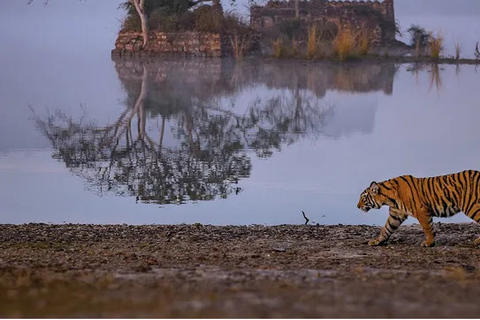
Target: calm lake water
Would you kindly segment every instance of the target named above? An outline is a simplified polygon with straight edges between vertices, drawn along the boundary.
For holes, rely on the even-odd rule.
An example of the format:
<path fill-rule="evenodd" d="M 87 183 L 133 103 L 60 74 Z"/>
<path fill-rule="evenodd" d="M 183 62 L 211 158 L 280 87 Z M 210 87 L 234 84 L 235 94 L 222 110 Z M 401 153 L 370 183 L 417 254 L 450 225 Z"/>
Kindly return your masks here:
<path fill-rule="evenodd" d="M 77 58 L 3 65 L 0 121 L 0 223 L 37 222 L 159 224 L 193 223 L 214 224 L 303 224 L 302 209 L 312 221 L 324 224 L 383 224 L 388 214 L 386 209 L 361 213 L 356 207 L 359 194 L 373 180 L 380 181 L 403 174 L 429 176 L 480 168 L 480 71 L 474 66 L 443 66 L 400 64 L 357 64 L 337 65 L 318 63 L 252 61 L 239 64 L 223 59 L 112 60 L 104 56 L 89 59 Z M 460 213 L 456 218 L 441 221 L 470 221 Z"/>

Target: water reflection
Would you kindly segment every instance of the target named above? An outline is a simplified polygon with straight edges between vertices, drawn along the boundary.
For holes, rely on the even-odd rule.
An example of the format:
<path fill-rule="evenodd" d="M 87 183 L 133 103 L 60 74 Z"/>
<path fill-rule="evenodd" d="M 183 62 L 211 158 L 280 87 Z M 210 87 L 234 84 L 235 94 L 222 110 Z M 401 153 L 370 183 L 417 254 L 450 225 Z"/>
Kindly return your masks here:
<path fill-rule="evenodd" d="M 89 188 L 101 195 L 107 192 L 122 196 L 132 196 L 142 201 L 164 204 L 224 198 L 242 191 L 239 181 L 250 176 L 252 169 L 251 156 L 268 158 L 277 150 L 307 137 L 314 138 L 329 134 L 328 125 L 336 111 L 336 106 L 322 100 L 328 90 L 355 92 L 381 91 L 388 95 L 392 93 L 394 76 L 398 68 L 394 64 L 340 65 L 325 64 L 315 68 L 296 62 L 275 63 L 255 62 L 236 64 L 230 60 L 120 60 L 115 61 L 116 71 L 126 94 L 124 109 L 116 115 L 109 115 L 116 121 L 104 123 L 89 118 L 87 111 L 77 118 L 60 111 L 41 116 L 39 110 L 34 110 L 36 127 L 51 143 L 55 151 L 52 157 L 63 162 L 76 175 L 84 179 Z M 267 90 L 274 90 L 274 95 L 264 95 Z M 233 99 L 244 94 L 250 99 Z"/>
<path fill-rule="evenodd" d="M 426 71 L 428 74 L 429 87 L 429 91 L 433 90 L 434 86 L 438 94 L 442 89 L 442 78 L 441 71 L 446 70 L 438 64 L 432 63 L 433 64 L 425 63 L 415 63 L 408 67 L 406 71 L 412 72 L 415 76 L 417 86 L 419 83 L 419 74 Z M 460 66 L 458 63 L 455 68 L 455 73 L 458 78 L 460 74 Z"/>

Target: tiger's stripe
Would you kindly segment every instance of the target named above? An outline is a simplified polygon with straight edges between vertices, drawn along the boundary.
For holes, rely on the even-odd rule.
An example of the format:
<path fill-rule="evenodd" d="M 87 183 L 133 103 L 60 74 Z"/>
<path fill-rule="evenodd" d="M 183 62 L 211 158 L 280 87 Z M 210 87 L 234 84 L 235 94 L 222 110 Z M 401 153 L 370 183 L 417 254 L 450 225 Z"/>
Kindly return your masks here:
<path fill-rule="evenodd" d="M 461 211 L 474 221 L 480 224 L 480 171 L 467 170 L 460 172 L 441 176 L 422 178 L 417 178 L 410 175 L 404 175 L 378 183 L 374 181 L 370 186 L 362 192 L 357 206 L 365 212 L 373 208 L 380 209 L 384 204 L 390 207 L 389 216 L 386 223 L 377 239 L 370 242 L 373 246 L 387 241 L 392 233 L 399 227 L 408 216 L 412 216 L 418 219 L 426 235 L 427 239 L 423 245 L 430 246 L 434 245 L 434 239 L 432 229 L 432 217 L 450 217 Z M 475 244 L 480 244 L 480 237 L 475 240 Z"/>

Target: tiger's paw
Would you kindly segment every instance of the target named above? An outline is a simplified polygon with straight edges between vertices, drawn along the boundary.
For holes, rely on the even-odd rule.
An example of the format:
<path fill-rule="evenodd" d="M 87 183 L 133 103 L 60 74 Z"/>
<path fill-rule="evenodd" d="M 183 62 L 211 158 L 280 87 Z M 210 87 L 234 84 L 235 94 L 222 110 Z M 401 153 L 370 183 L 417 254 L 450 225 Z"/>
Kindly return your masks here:
<path fill-rule="evenodd" d="M 368 245 L 373 246 L 378 246 L 382 244 L 383 242 L 377 239 L 372 239 L 374 240 L 370 240 L 368 243 Z"/>
<path fill-rule="evenodd" d="M 474 241 L 474 245 L 480 245 L 480 237 L 478 238 Z"/>
<path fill-rule="evenodd" d="M 422 242 L 422 247 L 434 247 L 435 245 L 435 241 L 426 241 Z"/>

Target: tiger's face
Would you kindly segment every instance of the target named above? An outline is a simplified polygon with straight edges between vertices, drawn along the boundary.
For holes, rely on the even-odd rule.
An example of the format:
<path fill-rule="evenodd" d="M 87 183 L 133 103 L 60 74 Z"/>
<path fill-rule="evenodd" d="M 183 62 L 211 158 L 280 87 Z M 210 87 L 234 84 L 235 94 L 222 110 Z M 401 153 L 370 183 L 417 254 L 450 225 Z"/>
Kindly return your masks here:
<path fill-rule="evenodd" d="M 370 186 L 370 187 L 366 189 L 361 193 L 359 201 L 357 205 L 357 207 L 363 211 L 364 212 L 368 212 L 371 208 L 380 209 L 383 204 L 379 196 L 379 185 L 374 181 L 373 181 Z"/>

